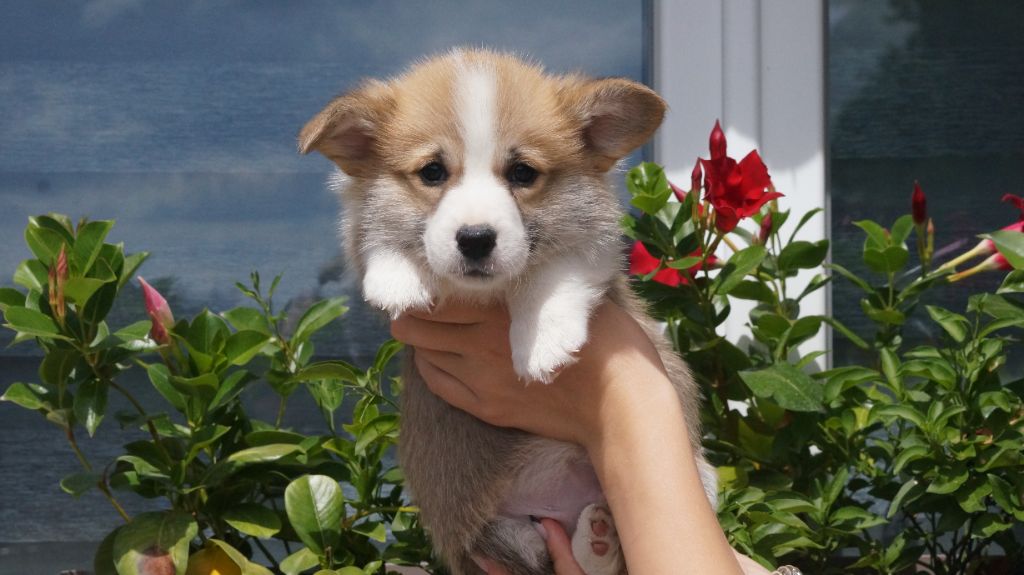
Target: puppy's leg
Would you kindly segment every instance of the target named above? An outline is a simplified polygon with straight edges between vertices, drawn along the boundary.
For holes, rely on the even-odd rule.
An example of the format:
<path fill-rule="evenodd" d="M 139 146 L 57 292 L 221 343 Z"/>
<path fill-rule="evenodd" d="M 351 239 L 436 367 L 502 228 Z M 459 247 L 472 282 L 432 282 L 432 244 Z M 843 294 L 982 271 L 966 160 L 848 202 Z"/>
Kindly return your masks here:
<path fill-rule="evenodd" d="M 366 272 L 363 278 L 363 293 L 366 300 L 372 305 L 388 312 L 393 319 L 410 309 L 425 309 L 431 304 L 432 296 L 427 275 L 416 264 L 400 253 L 379 249 L 370 252 L 366 260 Z"/>
<path fill-rule="evenodd" d="M 604 506 L 592 503 L 582 511 L 577 523 L 577 527 L 572 539 L 573 554 L 580 566 L 587 575 L 618 575 L 625 572 L 624 559 L 612 516 Z"/>
<path fill-rule="evenodd" d="M 549 575 L 553 569 L 547 550 L 545 542 L 535 527 L 525 522 L 499 517 L 488 524 L 473 547 L 472 556 L 488 559 L 499 564 L 507 570 L 510 575 Z"/>
<path fill-rule="evenodd" d="M 521 377 L 549 383 L 558 369 L 575 361 L 574 355 L 587 340 L 589 315 L 605 292 L 609 274 L 607 269 L 568 259 L 559 259 L 546 264 L 532 275 L 529 284 L 510 295 L 508 302 L 511 319 L 510 337 L 514 368 Z"/>

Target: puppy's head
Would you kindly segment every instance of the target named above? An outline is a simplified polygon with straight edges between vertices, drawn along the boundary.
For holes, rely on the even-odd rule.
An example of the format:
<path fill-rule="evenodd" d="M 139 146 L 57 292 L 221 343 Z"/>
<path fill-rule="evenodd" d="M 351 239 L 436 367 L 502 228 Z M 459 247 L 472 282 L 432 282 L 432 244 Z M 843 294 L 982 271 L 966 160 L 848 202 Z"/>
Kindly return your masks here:
<path fill-rule="evenodd" d="M 301 152 L 320 151 L 350 176 L 346 198 L 363 204 L 360 217 L 376 220 L 365 224 L 362 245 L 401 251 L 424 263 L 436 278 L 465 289 L 496 290 L 518 277 L 530 263 L 567 250 L 594 250 L 617 239 L 618 206 L 603 177 L 618 160 L 647 140 L 662 121 L 666 104 L 649 87 L 624 79 L 590 79 L 579 75 L 553 76 L 514 57 L 489 52 L 457 50 L 414 66 L 402 76 L 386 82 L 372 81 L 334 100 L 305 126 L 298 137 Z"/>

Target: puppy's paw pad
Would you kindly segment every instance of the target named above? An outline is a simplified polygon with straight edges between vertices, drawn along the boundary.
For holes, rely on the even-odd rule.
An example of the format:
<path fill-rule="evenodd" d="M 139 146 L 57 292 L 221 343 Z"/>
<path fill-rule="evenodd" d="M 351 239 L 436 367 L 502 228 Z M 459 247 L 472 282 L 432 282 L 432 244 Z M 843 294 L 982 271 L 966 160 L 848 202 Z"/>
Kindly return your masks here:
<path fill-rule="evenodd" d="M 577 528 L 572 540 L 573 554 L 579 564 L 588 575 L 617 575 L 624 565 L 618 537 L 610 512 L 603 505 L 591 504 L 581 514 L 577 523 Z"/>

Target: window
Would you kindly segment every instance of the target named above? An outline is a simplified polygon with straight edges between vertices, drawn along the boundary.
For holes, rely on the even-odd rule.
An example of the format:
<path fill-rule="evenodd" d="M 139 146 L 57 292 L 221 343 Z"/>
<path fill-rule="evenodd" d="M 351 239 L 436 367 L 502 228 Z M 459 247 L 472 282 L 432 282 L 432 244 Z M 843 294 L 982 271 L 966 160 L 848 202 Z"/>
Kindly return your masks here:
<path fill-rule="evenodd" d="M 299 157 L 294 135 L 328 100 L 363 77 L 395 74 L 416 58 L 460 45 L 485 46 L 529 54 L 553 70 L 643 78 L 645 63 L 644 4 L 623 0 L 548 2 L 347 2 L 263 3 L 240 6 L 195 1 L 159 4 L 105 0 L 74 3 L 49 0 L 34 2 L 0 1 L 0 109 L 0 269 L 12 272 L 27 252 L 20 236 L 28 216 L 49 211 L 117 221 L 110 239 L 124 241 L 129 251 L 152 251 L 141 273 L 164 291 L 176 313 L 189 316 L 205 306 L 218 311 L 242 303 L 234 284 L 257 268 L 266 279 L 284 273 L 277 301 L 298 306 L 312 298 L 348 293 L 355 308 L 317 351 L 357 359 L 373 351 L 387 333 L 379 318 L 359 305 L 358 287 L 340 265 L 336 227 L 337 201 L 324 187 L 332 165 L 320 156 Z M 74 458 L 56 429 L 20 408 L 0 403 L 0 467 L 5 487 L 0 494 L 0 573 L 44 572 L 90 565 L 94 544 L 119 520 L 95 492 L 74 503 L 57 486 L 61 477 L 76 470 Z M 0 350 L 0 387 L 34 378 L 38 358 L 22 357 L 28 345 Z M 107 416 L 96 439 L 82 446 L 98 461 L 108 461 L 123 442 L 114 417 Z M 119 311 L 125 322 L 139 318 L 141 303 Z M 269 403 L 258 394 L 251 398 L 255 411 Z M 11 341 L 5 329 L 0 348 Z"/>

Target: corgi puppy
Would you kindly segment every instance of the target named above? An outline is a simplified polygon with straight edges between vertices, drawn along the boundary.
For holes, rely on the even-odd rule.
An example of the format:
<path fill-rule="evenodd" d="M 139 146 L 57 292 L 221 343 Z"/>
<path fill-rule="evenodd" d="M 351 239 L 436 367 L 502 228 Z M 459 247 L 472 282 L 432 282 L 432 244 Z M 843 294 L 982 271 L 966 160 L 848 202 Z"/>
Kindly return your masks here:
<path fill-rule="evenodd" d="M 365 300 L 395 317 L 410 309 L 427 308 L 449 298 L 476 301 L 504 301 L 511 315 L 510 337 L 515 371 L 526 381 L 549 382 L 586 342 L 589 314 L 606 297 L 632 313 L 657 345 L 684 407 L 695 452 L 701 454 L 697 388 L 686 368 L 627 285 L 619 223 L 622 211 L 608 176 L 619 160 L 646 141 L 662 122 L 666 103 L 649 88 L 624 78 L 593 79 L 580 75 L 553 75 L 514 56 L 487 51 L 459 49 L 418 63 L 395 79 L 368 82 L 332 101 L 300 131 L 300 152 L 319 151 L 346 173 L 338 189 L 343 204 L 342 235 L 347 256 L 360 273 Z M 494 559 L 516 575 L 552 574 L 552 563 L 531 517 L 550 517 L 561 522 L 573 539 L 574 556 L 589 575 L 613 575 L 626 572 L 615 531 L 593 468 L 580 447 L 486 424 L 434 397 L 406 357 L 399 457 L 414 499 L 438 552 L 457 575 L 482 573 L 475 558 Z M 716 490 L 714 470 L 698 455 L 707 494 L 714 504 Z"/>

